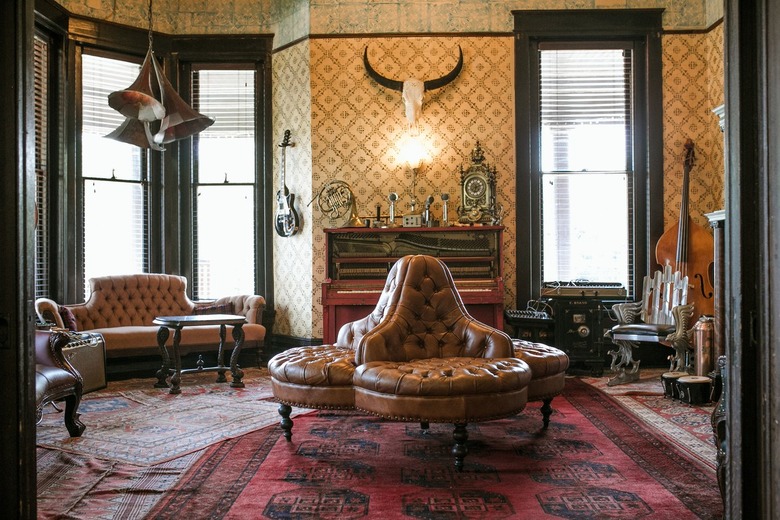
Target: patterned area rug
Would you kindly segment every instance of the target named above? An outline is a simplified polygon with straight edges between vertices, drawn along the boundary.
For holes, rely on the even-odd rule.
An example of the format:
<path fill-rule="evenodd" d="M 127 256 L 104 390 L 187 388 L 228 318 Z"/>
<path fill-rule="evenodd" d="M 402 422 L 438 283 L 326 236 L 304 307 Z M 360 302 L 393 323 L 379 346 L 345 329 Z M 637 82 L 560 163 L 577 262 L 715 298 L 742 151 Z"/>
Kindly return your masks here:
<path fill-rule="evenodd" d="M 314 449 L 326 438 L 303 421 L 322 419 L 308 413 L 297 418 L 292 446 L 280 440 L 275 404 L 268 401 L 271 395 L 265 370 L 246 371 L 246 389 L 230 389 L 228 385 L 212 383 L 216 374 L 193 374 L 184 376 L 181 396 L 169 396 L 164 389 L 152 389 L 153 379 L 112 382 L 107 389 L 87 395 L 81 409 L 88 433 L 99 437 L 96 415 L 117 416 L 116 422 L 129 433 L 119 446 L 134 445 L 140 459 L 147 458 L 142 451 L 143 437 L 154 436 L 160 422 L 154 420 L 156 412 L 152 404 L 178 399 L 183 416 L 189 417 L 186 407 L 197 396 L 209 397 L 214 409 L 222 413 L 234 399 L 254 399 L 254 414 L 268 404 L 273 411 L 267 419 L 272 426 L 217 442 L 208 447 L 181 446 L 188 454 L 157 464 L 133 464 L 111 457 L 110 453 L 122 451 L 113 441 L 95 455 L 85 454 L 67 436 L 60 413 L 47 414 L 40 429 L 54 429 L 50 434 L 57 449 L 38 447 L 38 518 L 103 519 L 180 518 L 263 517 L 262 506 L 255 504 L 254 515 L 228 509 L 240 497 L 246 502 L 245 488 L 256 478 L 269 453 L 285 456 L 309 435 L 307 445 Z M 685 439 L 696 438 L 694 431 L 708 423 L 711 407 L 688 407 L 664 398 L 655 374 L 646 373 L 641 384 L 606 388 L 606 378 L 583 378 L 589 385 L 578 384 L 578 378 L 568 378 L 565 393 L 576 406 L 559 397 L 552 403 L 556 411 L 551 428 L 542 438 L 552 434 L 560 445 L 570 444 L 569 418 L 595 406 L 616 416 L 604 421 L 589 412 L 589 436 L 619 440 L 629 446 L 639 437 L 648 449 L 642 456 L 654 463 L 656 453 L 673 453 L 662 458 L 678 460 L 684 465 L 677 492 L 683 494 L 689 489 L 698 500 L 698 488 L 716 492 L 713 473 L 714 449 L 706 442 L 687 448 Z M 516 433 L 481 433 L 493 423 L 478 425 L 480 432 L 470 430 L 472 448 L 466 464 L 479 463 L 486 451 L 493 449 L 495 439 L 505 435 L 517 442 L 531 442 L 539 433 L 539 406 L 534 402 L 518 419 Z M 449 451 L 451 432 L 444 426 L 433 427 L 444 462 L 439 471 L 450 474 Z M 561 474 L 595 472 L 603 460 L 582 455 L 581 464 L 557 469 Z M 148 410 L 144 429 L 127 421 L 123 411 L 133 406 Z M 359 422 L 350 422 L 342 438 L 349 439 L 352 431 L 375 430 L 366 416 Z M 601 423 L 634 425 L 624 439 Z M 320 472 L 322 479 L 333 479 L 332 473 L 356 470 L 325 467 Z M 336 450 L 343 454 L 350 450 L 362 453 L 360 445 L 346 442 Z M 699 516 L 717 519 L 719 507 L 713 506 Z M 570 501 L 583 500 L 584 508 L 597 498 L 574 495 Z M 442 513 L 428 518 L 463 518 L 471 516 Z M 643 414 L 656 417 L 647 425 L 636 420 Z M 519 509 L 513 515 L 517 518 L 536 518 Z M 211 427 L 225 434 L 224 424 L 213 422 Z M 468 466 L 461 479 L 476 478 Z M 411 427 L 400 423 L 386 423 L 386 428 Z M 647 518 L 672 518 L 656 511 Z M 515 478 L 516 469 L 497 478 Z M 326 518 L 301 513 L 297 518 Z M 127 398 L 140 396 L 146 406 Z M 654 478 L 658 471 L 650 465 L 647 470 Z M 584 516 L 569 518 L 609 518 L 608 514 L 592 517 Z M 556 462 L 548 458 L 546 463 L 536 462 L 537 467 Z M 296 518 L 272 513 L 271 517 Z M 125 403 L 114 408 L 105 403 Z M 635 457 L 634 451 L 628 450 L 630 460 Z M 291 460 L 277 460 L 283 466 Z M 677 415 L 691 416 L 682 421 Z M 211 432 L 203 437 L 216 438 Z M 581 387 L 592 389 L 581 393 Z"/>
<path fill-rule="evenodd" d="M 716 403 L 692 406 L 677 400 L 664 397 L 661 375 L 669 369 L 642 369 L 639 382 L 611 387 L 607 386 L 608 377 L 598 378 L 581 377 L 582 381 L 606 393 L 633 415 L 645 422 L 649 427 L 654 428 L 657 434 L 673 442 L 703 463 L 713 468 L 715 467 L 716 451 L 711 423 L 711 417 Z"/>
<path fill-rule="evenodd" d="M 629 519 L 646 518 L 669 519 L 721 518 L 722 508 L 714 472 L 658 436 L 615 403 L 609 396 L 573 378 L 568 384 L 565 398 L 557 398 L 550 430 L 542 431 L 539 411 L 532 407 L 513 418 L 469 425 L 469 450 L 463 473 L 454 469 L 452 454 L 452 425 L 432 424 L 429 434 L 422 433 L 418 424 L 391 422 L 355 413 L 320 412 L 299 417 L 295 422 L 292 443 L 286 442 L 275 429 L 263 430 L 210 448 L 151 512 L 149 518 L 185 517 L 247 519 L 265 518 L 324 519 L 394 518 L 487 519 L 506 518 Z"/>
<path fill-rule="evenodd" d="M 215 383 L 216 373 L 185 374 L 182 378 L 182 393 L 177 395 L 170 395 L 167 389 L 154 388 L 152 379 L 134 380 L 111 383 L 107 389 L 85 395 L 80 407 L 81 419 L 87 427 L 83 435 L 77 439 L 69 437 L 64 427 L 62 415 L 49 407 L 37 429 L 37 444 L 42 447 L 59 449 L 103 459 L 137 465 L 148 466 L 162 463 L 202 449 L 214 443 L 241 435 L 278 422 L 277 405 L 271 398 L 270 379 L 264 369 L 246 369 L 244 378 L 245 388 L 231 388 L 228 383 Z"/>

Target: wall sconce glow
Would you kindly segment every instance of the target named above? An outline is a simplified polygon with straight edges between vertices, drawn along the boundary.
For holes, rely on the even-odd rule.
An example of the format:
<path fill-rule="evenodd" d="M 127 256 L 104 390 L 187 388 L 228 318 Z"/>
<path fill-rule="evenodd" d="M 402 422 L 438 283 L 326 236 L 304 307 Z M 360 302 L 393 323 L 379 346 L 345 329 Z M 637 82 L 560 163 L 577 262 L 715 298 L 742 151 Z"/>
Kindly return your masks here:
<path fill-rule="evenodd" d="M 399 163 L 407 166 L 412 169 L 419 169 L 423 163 L 428 159 L 427 151 L 422 141 L 419 136 L 406 135 L 401 141 L 399 147 Z"/>
<path fill-rule="evenodd" d="M 412 182 L 410 202 L 410 214 L 415 214 L 417 205 L 416 192 L 416 178 L 422 165 L 428 158 L 427 150 L 419 136 L 406 135 L 399 144 L 399 163 L 405 165 L 411 170 L 412 176 Z"/>

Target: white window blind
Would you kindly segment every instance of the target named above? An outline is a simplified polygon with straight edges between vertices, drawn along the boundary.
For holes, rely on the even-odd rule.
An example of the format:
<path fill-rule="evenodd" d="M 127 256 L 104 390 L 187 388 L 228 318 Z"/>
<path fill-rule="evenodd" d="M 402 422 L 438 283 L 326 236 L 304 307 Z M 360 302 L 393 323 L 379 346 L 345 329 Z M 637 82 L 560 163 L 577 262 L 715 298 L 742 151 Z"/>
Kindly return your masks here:
<path fill-rule="evenodd" d="M 542 247 L 543 277 L 545 281 L 586 280 L 600 282 L 620 282 L 631 288 L 633 256 L 631 234 L 632 208 L 630 204 L 632 185 L 631 53 L 629 49 L 559 49 L 540 49 L 540 158 L 542 181 L 543 242 Z"/>

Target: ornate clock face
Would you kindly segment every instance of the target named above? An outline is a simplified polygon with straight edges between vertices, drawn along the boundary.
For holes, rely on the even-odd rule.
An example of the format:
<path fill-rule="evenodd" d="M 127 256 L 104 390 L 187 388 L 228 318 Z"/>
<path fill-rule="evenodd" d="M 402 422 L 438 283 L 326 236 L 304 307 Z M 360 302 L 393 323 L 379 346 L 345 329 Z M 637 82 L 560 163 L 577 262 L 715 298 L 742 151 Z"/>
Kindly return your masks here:
<path fill-rule="evenodd" d="M 469 197 L 473 199 L 477 199 L 481 198 L 484 194 L 487 188 L 485 179 L 481 177 L 473 177 L 468 179 L 465 185 L 465 189 L 466 193 Z"/>

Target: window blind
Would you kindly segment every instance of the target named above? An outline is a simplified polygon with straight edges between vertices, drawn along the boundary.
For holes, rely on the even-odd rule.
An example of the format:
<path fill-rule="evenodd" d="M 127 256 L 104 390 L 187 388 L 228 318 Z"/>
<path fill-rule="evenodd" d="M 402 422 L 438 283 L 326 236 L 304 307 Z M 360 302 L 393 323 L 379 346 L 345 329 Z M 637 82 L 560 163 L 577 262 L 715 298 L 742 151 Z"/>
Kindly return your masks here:
<path fill-rule="evenodd" d="M 630 156 L 631 134 L 631 106 L 630 102 L 631 82 L 631 51 L 627 49 L 565 49 L 565 50 L 540 50 L 540 113 L 542 129 L 551 137 L 543 142 L 543 171 L 609 171 L 630 169 L 627 160 Z M 595 145 L 588 145 L 588 153 L 571 153 L 576 149 L 574 140 L 583 141 L 586 135 L 599 138 Z M 609 141 L 610 150 L 599 150 L 599 144 L 606 144 L 600 137 L 606 133 L 611 137 Z"/>
<path fill-rule="evenodd" d="M 48 178 L 48 112 L 49 108 L 48 83 L 49 42 L 36 35 L 34 39 L 34 115 L 35 137 L 35 179 L 36 185 L 35 200 L 36 204 L 35 253 L 35 294 L 36 298 L 49 296 L 49 276 L 50 264 L 49 243 L 50 235 L 48 213 L 49 215 Z"/>
<path fill-rule="evenodd" d="M 254 136 L 255 128 L 255 85 L 254 70 L 200 70 L 193 73 L 193 106 L 200 112 L 216 120 L 214 124 L 199 134 L 202 138 L 224 137 L 241 138 Z"/>

